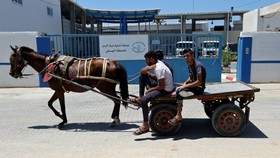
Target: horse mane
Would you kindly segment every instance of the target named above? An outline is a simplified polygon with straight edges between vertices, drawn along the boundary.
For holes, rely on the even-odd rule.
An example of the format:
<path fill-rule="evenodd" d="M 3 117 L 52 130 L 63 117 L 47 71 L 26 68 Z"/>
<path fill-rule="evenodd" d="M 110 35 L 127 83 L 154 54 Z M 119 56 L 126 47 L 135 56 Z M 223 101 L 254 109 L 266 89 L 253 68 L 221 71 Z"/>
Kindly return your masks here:
<path fill-rule="evenodd" d="M 34 52 L 34 50 L 30 48 L 25 46 L 21 46 L 20 48 L 22 51 L 29 52 Z"/>

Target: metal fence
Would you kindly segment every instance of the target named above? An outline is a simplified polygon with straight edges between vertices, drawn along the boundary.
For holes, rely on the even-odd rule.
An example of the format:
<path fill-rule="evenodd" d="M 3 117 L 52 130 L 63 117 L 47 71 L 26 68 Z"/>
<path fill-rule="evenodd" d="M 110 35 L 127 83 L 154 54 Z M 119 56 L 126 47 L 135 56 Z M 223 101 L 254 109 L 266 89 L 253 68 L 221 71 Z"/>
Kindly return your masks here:
<path fill-rule="evenodd" d="M 182 51 L 185 49 L 192 49 L 195 53 L 197 58 L 217 58 L 222 52 L 222 34 L 151 34 L 148 35 L 149 39 L 149 49 L 154 50 L 161 49 L 165 54 L 165 58 L 173 59 L 174 58 L 180 58 L 183 56 Z M 100 56 L 99 47 L 99 35 L 89 34 L 63 34 L 59 35 L 46 35 L 50 37 L 51 45 L 52 50 L 56 52 L 61 52 L 61 54 L 73 56 L 81 58 L 98 57 Z"/>

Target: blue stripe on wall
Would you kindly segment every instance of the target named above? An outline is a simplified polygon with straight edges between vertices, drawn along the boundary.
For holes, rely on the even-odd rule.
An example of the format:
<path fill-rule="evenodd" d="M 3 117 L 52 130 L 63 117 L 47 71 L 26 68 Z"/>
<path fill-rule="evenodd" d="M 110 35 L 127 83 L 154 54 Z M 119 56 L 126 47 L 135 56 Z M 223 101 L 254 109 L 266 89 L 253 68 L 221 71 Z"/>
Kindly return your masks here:
<path fill-rule="evenodd" d="M 3 62 L 2 64 L 0 61 L 0 65 L 10 65 L 10 63 Z"/>
<path fill-rule="evenodd" d="M 280 60 L 264 60 L 262 61 L 251 61 L 251 63 L 256 63 L 267 64 L 280 63 Z"/>

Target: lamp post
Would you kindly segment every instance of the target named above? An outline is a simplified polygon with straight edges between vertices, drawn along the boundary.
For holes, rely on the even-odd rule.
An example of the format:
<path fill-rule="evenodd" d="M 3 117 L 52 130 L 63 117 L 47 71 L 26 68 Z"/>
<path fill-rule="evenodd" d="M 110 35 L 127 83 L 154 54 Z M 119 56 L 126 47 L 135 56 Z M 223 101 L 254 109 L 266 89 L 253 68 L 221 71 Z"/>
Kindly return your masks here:
<path fill-rule="evenodd" d="M 227 27 L 226 25 L 227 30 L 226 45 L 227 47 L 225 48 L 228 48 L 229 38 L 229 28 L 231 25 L 230 24 L 233 20 L 232 19 L 233 15 L 233 11 L 234 7 L 231 7 L 231 12 L 229 13 L 228 11 L 227 16 Z"/>

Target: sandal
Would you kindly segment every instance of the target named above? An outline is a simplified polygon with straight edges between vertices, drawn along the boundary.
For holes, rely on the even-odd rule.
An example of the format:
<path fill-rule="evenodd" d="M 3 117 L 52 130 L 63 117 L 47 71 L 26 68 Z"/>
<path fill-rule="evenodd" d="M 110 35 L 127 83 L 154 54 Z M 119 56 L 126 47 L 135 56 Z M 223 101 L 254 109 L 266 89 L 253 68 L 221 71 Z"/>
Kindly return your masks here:
<path fill-rule="evenodd" d="M 134 130 L 133 135 L 139 135 L 149 132 L 149 129 L 143 131 L 140 127 L 135 131 Z"/>
<path fill-rule="evenodd" d="M 182 123 L 182 120 L 178 120 L 178 119 L 174 117 L 175 118 L 173 118 L 169 120 L 168 119 L 168 123 L 174 126 L 178 125 Z"/>

